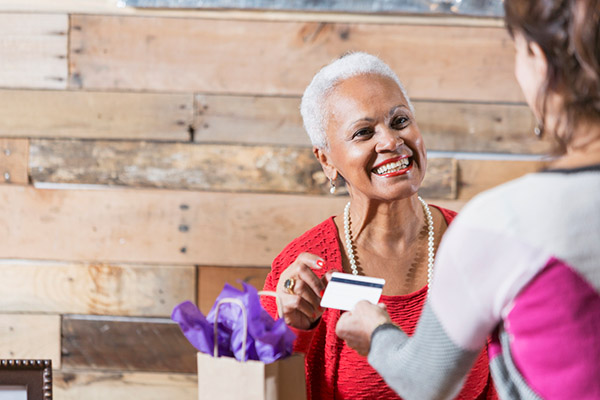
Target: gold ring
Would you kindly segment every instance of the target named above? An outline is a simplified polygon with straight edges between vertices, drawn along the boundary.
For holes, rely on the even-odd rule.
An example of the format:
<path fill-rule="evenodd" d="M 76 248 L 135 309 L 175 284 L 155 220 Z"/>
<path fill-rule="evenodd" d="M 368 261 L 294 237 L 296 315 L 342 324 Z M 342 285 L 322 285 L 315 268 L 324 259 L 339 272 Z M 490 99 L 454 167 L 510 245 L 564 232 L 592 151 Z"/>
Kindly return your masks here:
<path fill-rule="evenodd" d="M 295 284 L 295 279 L 291 278 L 289 278 L 284 281 L 284 287 L 289 294 L 294 294 L 294 291 L 293 291 Z"/>

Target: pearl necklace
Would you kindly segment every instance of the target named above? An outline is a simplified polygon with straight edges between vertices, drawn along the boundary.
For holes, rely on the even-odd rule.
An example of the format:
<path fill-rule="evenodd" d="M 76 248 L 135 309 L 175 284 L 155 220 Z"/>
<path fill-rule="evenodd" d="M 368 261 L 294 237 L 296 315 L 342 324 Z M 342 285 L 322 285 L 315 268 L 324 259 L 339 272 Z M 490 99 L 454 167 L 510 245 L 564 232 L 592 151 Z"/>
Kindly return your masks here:
<path fill-rule="evenodd" d="M 422 205 L 426 219 L 428 234 L 428 262 L 427 281 L 428 289 L 431 285 L 434 261 L 434 225 L 430 209 L 426 202 L 418 195 L 418 198 Z M 355 258 L 350 227 L 350 219 L 349 212 L 351 203 L 349 201 L 344 208 L 344 230 L 346 243 L 347 253 L 353 275 L 358 275 L 358 270 Z"/>

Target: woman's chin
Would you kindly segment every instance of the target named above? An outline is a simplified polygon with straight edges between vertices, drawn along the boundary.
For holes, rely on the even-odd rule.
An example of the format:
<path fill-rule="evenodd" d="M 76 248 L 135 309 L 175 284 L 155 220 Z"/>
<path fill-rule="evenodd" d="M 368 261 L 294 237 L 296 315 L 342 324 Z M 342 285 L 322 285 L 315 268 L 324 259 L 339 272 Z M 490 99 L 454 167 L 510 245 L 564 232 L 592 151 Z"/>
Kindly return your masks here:
<path fill-rule="evenodd" d="M 393 184 L 390 183 L 386 184 L 380 184 L 374 185 L 370 193 L 365 193 L 366 196 L 372 200 L 377 200 L 387 202 L 410 198 L 416 194 L 417 194 L 420 187 L 416 182 L 405 181 L 403 182 L 397 182 Z"/>

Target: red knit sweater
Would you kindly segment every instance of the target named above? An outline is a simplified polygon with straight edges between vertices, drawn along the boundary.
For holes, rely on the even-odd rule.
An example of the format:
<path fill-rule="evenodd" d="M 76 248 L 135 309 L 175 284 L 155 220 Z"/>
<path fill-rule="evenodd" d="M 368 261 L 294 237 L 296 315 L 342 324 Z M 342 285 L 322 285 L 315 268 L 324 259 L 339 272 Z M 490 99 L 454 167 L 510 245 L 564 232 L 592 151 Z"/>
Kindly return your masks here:
<path fill-rule="evenodd" d="M 326 309 L 319 324 L 312 330 L 293 330 L 298 336 L 294 346 L 295 351 L 305 353 L 306 365 L 307 392 L 309 399 L 400 399 L 369 364 L 366 358 L 361 356 L 339 339 L 335 333 L 335 327 L 340 315 L 340 310 Z M 303 251 L 315 254 L 325 259 L 325 269 L 316 272 L 320 277 L 328 270 L 342 271 L 342 259 L 338 233 L 333 218 L 329 218 L 293 241 L 276 257 L 264 286 L 265 290 L 275 290 L 280 275 Z M 426 298 L 427 286 L 418 291 L 404 296 L 382 296 L 381 301 L 386 304 L 391 319 L 409 335 L 413 334 Z M 485 349 L 476 362 L 458 398 L 463 399 L 497 399 L 489 374 L 487 354 Z M 263 297 L 262 301 L 265 308 L 272 316 L 276 317 L 276 308 L 273 298 Z M 457 213 L 440 208 L 449 224 Z"/>

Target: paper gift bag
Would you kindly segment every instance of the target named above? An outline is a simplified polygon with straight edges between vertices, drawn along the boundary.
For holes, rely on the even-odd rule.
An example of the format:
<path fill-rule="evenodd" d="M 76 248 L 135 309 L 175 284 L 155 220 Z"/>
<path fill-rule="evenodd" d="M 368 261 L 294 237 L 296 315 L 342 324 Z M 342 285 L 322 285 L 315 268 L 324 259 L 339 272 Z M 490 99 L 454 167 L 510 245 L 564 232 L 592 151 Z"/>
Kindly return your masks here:
<path fill-rule="evenodd" d="M 209 355 L 198 352 L 198 378 L 199 400 L 215 399 L 224 400 L 306 400 L 304 358 L 303 354 L 294 354 L 289 357 L 268 364 L 253 360 L 242 362 L 230 357 L 221 357 L 215 358 Z"/>
<path fill-rule="evenodd" d="M 231 357 L 219 357 L 216 339 L 213 356 L 199 352 L 197 356 L 198 366 L 198 378 L 199 400 L 217 399 L 222 400 L 306 400 L 306 393 L 304 359 L 303 354 L 295 354 L 268 364 L 260 361 L 250 360 L 243 362 Z M 244 331 L 247 335 L 247 317 L 245 308 L 242 302 L 237 299 L 226 299 L 221 300 L 216 307 L 215 321 L 218 321 L 218 310 L 220 305 L 227 302 L 236 304 L 241 307 L 245 327 Z M 217 337 L 218 324 L 214 323 L 214 337 Z M 262 295 L 275 295 L 269 292 L 258 292 Z M 246 340 L 244 336 L 242 349 L 246 348 Z M 280 318 L 282 309 L 278 306 Z M 241 359 L 246 359 L 245 354 Z"/>

